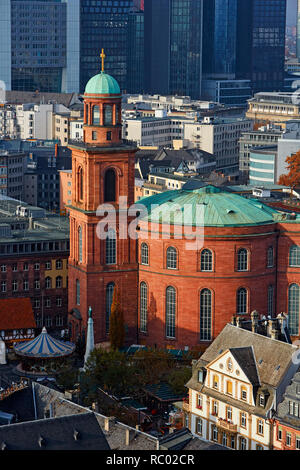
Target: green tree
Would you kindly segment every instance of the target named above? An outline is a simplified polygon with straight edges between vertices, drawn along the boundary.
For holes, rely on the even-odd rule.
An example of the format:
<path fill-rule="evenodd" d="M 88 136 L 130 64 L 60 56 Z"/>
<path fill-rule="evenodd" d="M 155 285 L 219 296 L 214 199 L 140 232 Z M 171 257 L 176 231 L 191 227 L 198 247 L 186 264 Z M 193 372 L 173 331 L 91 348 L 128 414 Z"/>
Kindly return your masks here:
<path fill-rule="evenodd" d="M 117 349 L 121 348 L 124 344 L 125 336 L 125 331 L 123 311 L 121 306 L 120 299 L 119 291 L 117 287 L 115 287 L 114 290 L 112 303 L 111 308 L 110 322 L 109 333 L 109 338 L 112 349 Z"/>
<path fill-rule="evenodd" d="M 298 152 L 286 158 L 287 167 L 285 167 L 289 170 L 288 174 L 281 175 L 279 179 L 278 184 L 282 185 L 287 186 L 291 189 L 291 196 L 292 198 L 293 189 L 294 191 L 295 187 L 300 186 L 300 151 L 298 151 Z"/>
<path fill-rule="evenodd" d="M 181 367 L 183 368 L 178 368 L 173 370 L 169 375 L 168 378 L 168 382 L 172 389 L 174 393 L 179 394 L 183 394 L 187 393 L 187 389 L 185 385 L 190 379 L 192 374 L 192 370 L 191 367 Z"/>

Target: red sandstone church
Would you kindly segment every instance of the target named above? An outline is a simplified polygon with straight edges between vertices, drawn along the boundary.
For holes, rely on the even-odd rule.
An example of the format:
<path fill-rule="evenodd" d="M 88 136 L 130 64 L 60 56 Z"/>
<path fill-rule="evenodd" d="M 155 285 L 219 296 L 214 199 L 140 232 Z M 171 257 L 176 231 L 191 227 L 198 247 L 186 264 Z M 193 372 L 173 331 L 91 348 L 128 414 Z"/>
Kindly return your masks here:
<path fill-rule="evenodd" d="M 84 143 L 72 143 L 72 204 L 68 208 L 70 213 L 69 320 L 73 340 L 86 328 L 89 305 L 93 311 L 96 343 L 106 342 L 108 338 L 110 309 L 114 287 L 118 288 L 124 312 L 127 344 L 136 343 L 165 348 L 190 348 L 208 345 L 234 316 L 248 317 L 254 309 L 262 315 L 274 317 L 279 311 L 288 313 L 289 328 L 293 338 L 299 337 L 300 285 L 300 216 L 279 212 L 253 199 L 249 199 L 226 190 L 192 180 L 179 191 L 169 191 L 140 201 L 147 207 L 147 214 L 142 214 L 136 231 L 138 239 L 121 237 L 120 221 L 124 214 L 119 207 L 120 197 L 127 197 L 125 211 L 134 204 L 134 171 L 136 147 L 122 141 L 121 94 L 117 81 L 102 71 L 88 82 L 84 96 Z M 105 239 L 99 239 L 97 229 L 99 222 L 113 217 L 110 212 L 97 214 L 98 207 L 107 203 L 116 211 L 116 230 L 110 229 Z M 180 235 L 183 230 L 183 224 L 196 232 L 197 249 L 191 249 Z M 133 214 L 127 221 L 128 226 L 134 220 Z M 200 219 L 197 210 L 200 206 L 202 213 Z"/>

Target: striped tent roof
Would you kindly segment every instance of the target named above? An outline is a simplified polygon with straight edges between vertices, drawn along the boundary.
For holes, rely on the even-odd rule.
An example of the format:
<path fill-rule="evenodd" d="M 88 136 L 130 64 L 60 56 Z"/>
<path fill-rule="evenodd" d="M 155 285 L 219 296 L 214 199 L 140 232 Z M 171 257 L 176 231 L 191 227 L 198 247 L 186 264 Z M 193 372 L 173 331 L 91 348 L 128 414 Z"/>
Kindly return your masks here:
<path fill-rule="evenodd" d="M 61 357 L 66 356 L 72 354 L 75 348 L 74 344 L 69 342 L 65 342 L 55 339 L 48 334 L 46 329 L 47 328 L 43 327 L 41 334 L 32 340 L 20 343 L 14 345 L 14 349 L 16 354 L 28 357 L 41 358 L 50 358 Z"/>

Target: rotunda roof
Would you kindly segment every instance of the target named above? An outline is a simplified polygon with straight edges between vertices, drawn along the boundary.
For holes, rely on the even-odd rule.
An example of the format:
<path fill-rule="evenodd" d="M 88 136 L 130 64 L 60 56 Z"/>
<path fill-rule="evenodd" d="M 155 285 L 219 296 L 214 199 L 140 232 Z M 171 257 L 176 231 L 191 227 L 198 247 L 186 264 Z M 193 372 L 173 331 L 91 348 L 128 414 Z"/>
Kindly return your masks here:
<path fill-rule="evenodd" d="M 187 190 L 183 189 L 164 192 L 150 197 L 142 199 L 138 202 L 146 207 L 148 214 L 142 215 L 141 220 L 145 220 L 157 223 L 169 223 L 172 225 L 179 225 L 213 227 L 253 226 L 258 225 L 271 224 L 281 219 L 284 214 L 264 204 L 260 201 L 256 199 L 251 199 L 212 185 L 207 186 L 192 190 Z"/>
<path fill-rule="evenodd" d="M 90 79 L 87 84 L 85 90 L 85 94 L 114 94 L 119 95 L 121 94 L 119 85 L 117 81 L 111 76 L 103 72 L 101 72 Z"/>
<path fill-rule="evenodd" d="M 69 342 L 65 342 L 55 339 L 48 334 L 46 329 L 47 328 L 43 327 L 41 334 L 35 338 L 33 340 L 15 344 L 14 349 L 17 354 L 23 356 L 35 358 L 49 358 L 62 357 L 71 354 L 75 349 L 75 345 Z"/>

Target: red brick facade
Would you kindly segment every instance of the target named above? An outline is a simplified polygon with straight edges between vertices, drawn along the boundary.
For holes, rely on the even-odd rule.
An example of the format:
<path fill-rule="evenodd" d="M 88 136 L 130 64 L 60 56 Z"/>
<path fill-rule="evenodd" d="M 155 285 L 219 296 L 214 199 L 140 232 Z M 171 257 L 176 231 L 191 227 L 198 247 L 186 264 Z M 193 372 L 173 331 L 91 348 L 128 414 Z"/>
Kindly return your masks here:
<path fill-rule="evenodd" d="M 132 343 L 137 341 L 137 247 L 136 240 L 126 238 L 120 240 L 119 205 L 121 195 L 126 197 L 125 210 L 134 203 L 134 172 L 135 148 L 123 144 L 120 139 L 121 99 L 114 96 L 103 95 L 97 97 L 86 97 L 85 102 L 84 145 L 80 147 L 72 146 L 72 205 L 69 209 L 70 213 L 70 247 L 69 270 L 69 299 L 70 323 L 73 323 L 72 334 L 73 340 L 81 330 L 86 328 L 88 307 L 91 306 L 93 311 L 95 338 L 96 343 L 107 341 L 106 314 L 106 287 L 111 283 L 118 287 L 123 308 L 127 342 Z M 106 261 L 106 240 L 100 239 L 97 234 L 97 227 L 100 221 L 106 218 L 104 211 L 101 216 L 97 215 L 97 209 L 102 204 L 109 204 L 116 209 L 116 261 L 110 265 Z M 104 105 L 111 105 L 113 110 L 113 119 L 111 125 L 104 127 L 103 116 Z M 114 195 L 110 198 L 106 195 L 107 187 L 106 175 L 109 170 L 113 172 Z M 100 110 L 100 125 L 93 125 L 92 108 L 98 104 Z M 78 322 L 73 313 L 80 313 L 82 320 Z M 97 138 L 91 135 L 92 131 L 97 133 Z M 78 286 L 80 286 L 80 301 L 78 297 Z M 113 215 L 109 215 L 109 220 L 113 221 Z M 107 132 L 110 138 L 107 142 Z"/>
<path fill-rule="evenodd" d="M 125 210 L 134 203 L 134 163 L 135 149 L 123 143 L 120 136 L 121 122 L 121 97 L 112 95 L 85 96 L 84 133 L 84 144 L 72 144 L 72 205 L 68 207 L 70 214 L 69 302 L 70 319 L 73 341 L 81 330 L 86 328 L 88 307 L 92 306 L 93 312 L 96 344 L 107 340 L 107 288 L 111 282 L 119 288 L 127 332 L 126 340 L 128 344 L 138 342 L 152 346 L 178 348 L 205 346 L 216 337 L 237 312 L 237 292 L 243 288 L 247 298 L 243 317 L 247 318 L 254 309 L 262 315 L 275 314 L 288 311 L 288 288 L 292 283 L 300 284 L 300 267 L 289 268 L 289 250 L 292 245 L 300 245 L 300 224 L 295 220 L 258 225 L 222 227 L 205 227 L 204 247 L 197 251 L 186 250 L 186 240 L 175 239 L 171 234 L 170 239 L 155 239 L 149 235 L 147 240 L 147 228 L 144 221 L 139 223 L 139 241 L 129 238 L 121 239 L 120 213 L 118 205 L 121 197 L 127 197 Z M 97 224 L 105 218 L 105 214 L 97 215 L 97 207 L 104 203 L 109 203 L 116 209 L 117 221 L 116 261 L 108 264 L 106 257 L 106 241 L 97 237 Z M 200 296 L 204 289 L 211 292 L 209 338 L 204 339 L 200 326 L 202 321 Z M 169 286 L 174 288 L 173 300 L 175 321 L 174 334 L 166 334 L 166 291 Z M 200 261 L 202 249 L 209 249 L 212 254 L 212 268 L 209 272 L 201 270 Z M 177 258 L 177 269 L 166 269 L 166 253 L 169 246 L 176 248 Z M 238 253 L 241 248 L 247 251 L 248 265 L 246 270 L 239 270 L 237 266 Z M 148 262 L 143 264 L 140 258 L 142 243 L 148 243 Z M 105 124 L 104 113 L 108 105 L 112 111 L 110 125 Z M 108 182 L 106 178 L 110 171 L 114 176 L 111 183 L 112 193 L 108 195 Z M 141 306 L 140 295 L 141 282 L 146 289 L 146 298 Z M 99 106 L 100 116 L 96 124 L 93 120 L 95 106 Z M 268 266 L 268 251 L 271 247 L 273 251 L 273 263 Z M 165 233 L 165 227 L 157 226 L 157 233 Z M 141 310 L 143 310 L 143 328 L 141 328 Z"/>

